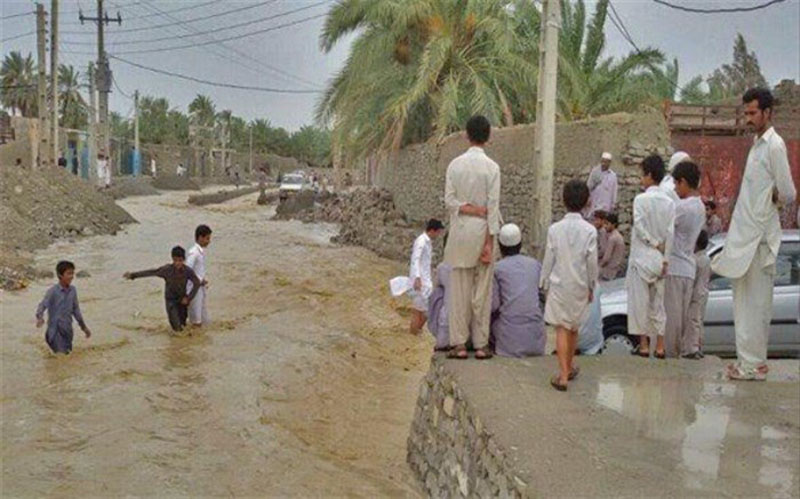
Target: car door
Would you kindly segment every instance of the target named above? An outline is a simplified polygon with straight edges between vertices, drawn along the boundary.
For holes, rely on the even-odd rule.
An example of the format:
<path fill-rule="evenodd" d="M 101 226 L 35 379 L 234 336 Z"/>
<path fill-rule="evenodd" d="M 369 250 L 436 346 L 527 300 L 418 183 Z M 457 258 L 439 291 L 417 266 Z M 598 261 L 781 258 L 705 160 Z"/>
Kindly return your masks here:
<path fill-rule="evenodd" d="M 800 304 L 800 242 L 792 241 L 784 241 L 780 248 L 776 263 L 776 273 L 774 291 L 773 312 L 769 343 L 769 352 L 785 354 L 790 353 L 797 355 L 800 351 L 800 325 L 798 325 L 798 308 Z"/>
<path fill-rule="evenodd" d="M 730 279 L 725 277 L 712 273 L 709 283 L 709 292 L 704 321 L 704 351 L 711 353 L 735 353 L 735 339 L 733 317 L 733 299 Z M 721 245 L 708 254 L 713 259 L 722 249 Z"/>

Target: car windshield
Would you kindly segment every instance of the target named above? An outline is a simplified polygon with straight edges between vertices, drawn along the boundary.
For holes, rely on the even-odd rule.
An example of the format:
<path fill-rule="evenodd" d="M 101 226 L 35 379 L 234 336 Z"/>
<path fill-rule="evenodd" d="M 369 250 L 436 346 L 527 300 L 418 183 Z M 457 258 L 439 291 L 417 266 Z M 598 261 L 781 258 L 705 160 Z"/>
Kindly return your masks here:
<path fill-rule="evenodd" d="M 288 184 L 302 184 L 303 182 L 303 177 L 298 175 L 288 175 L 283 178 L 283 183 Z"/>

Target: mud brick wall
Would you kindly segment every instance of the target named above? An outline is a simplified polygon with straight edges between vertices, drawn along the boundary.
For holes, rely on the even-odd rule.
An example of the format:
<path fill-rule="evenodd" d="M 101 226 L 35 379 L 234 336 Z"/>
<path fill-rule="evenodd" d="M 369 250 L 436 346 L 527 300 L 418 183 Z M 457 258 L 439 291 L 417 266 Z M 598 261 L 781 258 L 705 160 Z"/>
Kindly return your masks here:
<path fill-rule="evenodd" d="M 437 357 L 432 360 L 429 372 L 422 382 L 409 437 L 407 443 L 407 461 L 429 497 L 493 497 L 514 498 L 530 496 L 526 483 L 513 474 L 507 458 L 479 417 L 475 415 L 463 393 Z"/>
<path fill-rule="evenodd" d="M 573 178 L 587 179 L 590 169 L 599 162 L 599 155 L 606 150 L 614 155 L 612 167 L 618 176 L 620 185 L 618 213 L 621 219 L 622 231 L 627 240 L 631 222 L 633 197 L 639 192 L 639 164 L 649 153 L 659 153 L 667 159 L 672 152 L 669 131 L 663 117 L 658 111 L 638 114 L 621 113 L 583 121 L 557 124 L 553 200 L 553 219 L 558 220 L 564 213 L 561 191 L 565 182 Z M 465 151 L 468 146 L 463 134 L 453 134 L 439 143 L 432 142 L 410 146 L 383 160 L 378 168 L 377 185 L 391 192 L 396 205 L 410 220 L 421 221 L 434 216 L 446 219 L 444 204 L 444 179 L 447 167 L 451 160 Z M 517 223 L 522 228 L 524 244 L 530 249 L 532 242 L 529 237 L 533 219 L 534 172 L 532 163 L 534 132 L 534 125 L 521 125 L 513 127 L 495 129 L 485 150 L 501 167 L 501 212 L 505 221 Z"/>

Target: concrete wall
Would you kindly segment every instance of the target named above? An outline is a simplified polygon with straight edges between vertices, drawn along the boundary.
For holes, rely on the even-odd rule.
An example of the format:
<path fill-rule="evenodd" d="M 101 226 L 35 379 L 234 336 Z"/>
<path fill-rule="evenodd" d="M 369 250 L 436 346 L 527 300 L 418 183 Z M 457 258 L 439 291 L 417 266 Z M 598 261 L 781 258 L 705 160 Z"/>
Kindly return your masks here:
<path fill-rule="evenodd" d="M 621 113 L 583 121 L 558 124 L 556 138 L 556 165 L 553 206 L 555 220 L 565 213 L 560 195 L 563 184 L 571 178 L 587 178 L 590 168 L 598 163 L 601 152 L 608 151 L 614 155 L 612 166 L 620 178 L 619 211 L 622 233 L 627 236 L 631 217 L 632 199 L 639 190 L 639 174 L 638 165 L 647 154 L 654 151 L 668 158 L 672 151 L 669 145 L 669 133 L 663 116 L 656 111 L 637 115 Z M 431 142 L 407 147 L 380 163 L 376 183 L 393 194 L 395 204 L 409 219 L 418 221 L 433 217 L 444 217 L 444 177 L 449 162 L 469 147 L 461 133 L 446 137 L 439 145 Z M 532 209 L 534 186 L 533 163 L 534 125 L 521 125 L 513 127 L 495 129 L 486 152 L 500 165 L 502 178 L 501 211 L 506 222 L 515 222 L 522 228 L 526 245 L 531 246 L 529 233 L 533 217 Z"/>

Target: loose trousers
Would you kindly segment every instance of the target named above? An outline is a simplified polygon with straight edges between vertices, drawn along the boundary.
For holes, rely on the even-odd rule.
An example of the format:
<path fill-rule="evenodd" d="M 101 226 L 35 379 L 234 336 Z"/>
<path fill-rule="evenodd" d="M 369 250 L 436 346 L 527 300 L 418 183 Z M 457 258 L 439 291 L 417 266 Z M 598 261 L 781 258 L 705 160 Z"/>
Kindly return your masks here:
<path fill-rule="evenodd" d="M 693 338 L 693 331 L 690 313 L 690 307 L 694 285 L 694 280 L 689 278 L 676 276 L 667 276 L 665 280 L 664 305 L 666 317 L 665 326 L 665 352 L 668 357 L 676 357 L 693 353 L 697 349 L 693 346 L 699 342 Z"/>
<path fill-rule="evenodd" d="M 201 286 L 198 290 L 195 296 L 188 307 L 189 321 L 195 325 L 207 324 L 209 321 L 206 305 L 206 287 Z"/>
<path fill-rule="evenodd" d="M 629 334 L 639 336 L 663 336 L 665 332 L 665 320 L 664 297 L 665 283 L 664 279 L 659 279 L 654 282 L 648 282 L 640 275 L 638 269 L 634 266 L 629 269 L 626 281 L 628 297 L 628 311 L 627 318 Z"/>
<path fill-rule="evenodd" d="M 490 329 L 491 295 L 491 288 L 493 277 L 494 263 L 487 265 L 479 264 L 475 267 L 467 268 L 455 268 L 451 270 L 450 282 L 445 291 L 449 294 L 448 301 L 448 322 L 451 346 L 464 345 L 471 336 L 473 348 L 484 348 L 488 344 Z"/>
<path fill-rule="evenodd" d="M 769 331 L 773 308 L 773 286 L 776 267 L 768 245 L 761 243 L 758 248 L 745 274 L 740 278 L 731 280 L 734 300 L 734 318 L 737 358 L 745 369 L 753 369 L 765 364 L 767 359 L 767 348 Z"/>
<path fill-rule="evenodd" d="M 174 331 L 182 331 L 186 324 L 188 312 L 188 307 L 184 305 L 178 300 L 166 300 L 166 309 L 168 318 L 170 325 Z"/>
<path fill-rule="evenodd" d="M 702 350 L 704 338 L 704 320 L 708 296 L 708 292 L 698 293 L 695 289 L 689 308 L 690 321 L 692 330 L 690 336 L 692 343 L 688 352 L 690 354 Z"/>

